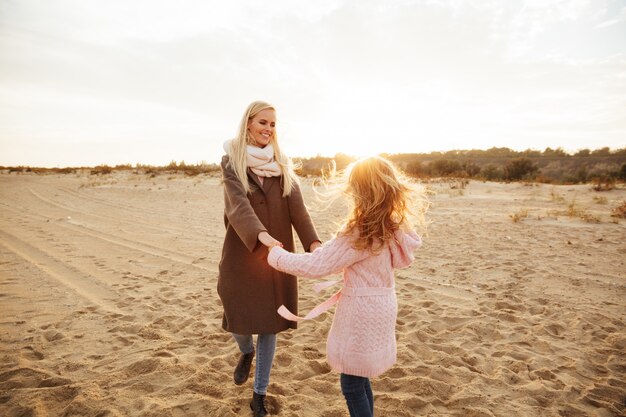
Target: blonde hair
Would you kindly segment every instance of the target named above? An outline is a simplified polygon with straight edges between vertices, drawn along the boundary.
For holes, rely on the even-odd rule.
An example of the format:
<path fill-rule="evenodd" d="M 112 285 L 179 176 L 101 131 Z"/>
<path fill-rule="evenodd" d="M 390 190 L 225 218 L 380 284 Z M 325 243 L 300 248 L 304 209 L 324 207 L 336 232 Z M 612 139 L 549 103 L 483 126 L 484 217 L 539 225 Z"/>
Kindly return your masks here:
<path fill-rule="evenodd" d="M 253 101 L 247 108 L 241 120 L 237 136 L 233 140 L 229 152 L 230 159 L 229 163 L 248 194 L 251 191 L 247 175 L 247 145 L 254 145 L 255 141 L 250 135 L 248 129 L 248 122 L 263 110 L 268 109 L 275 110 L 274 106 L 262 101 Z M 274 150 L 274 158 L 280 167 L 282 172 L 283 197 L 288 196 L 291 192 L 292 188 L 298 183 L 298 178 L 294 171 L 294 167 L 292 161 L 281 150 L 277 138 L 275 129 L 270 141 Z"/>
<path fill-rule="evenodd" d="M 394 235 L 397 230 L 404 229 L 412 229 L 411 218 L 416 226 L 423 226 L 423 213 L 426 208 L 425 204 L 419 207 L 417 213 L 413 213 L 411 209 L 416 202 L 413 196 L 415 190 L 411 185 L 393 165 L 392 163 L 381 157 L 369 157 L 357 161 L 349 165 L 344 174 L 344 185 L 343 192 L 351 198 L 352 208 L 348 217 L 342 233 L 356 235 L 353 243 L 354 249 L 367 249 L 377 254 L 389 240 L 395 239 Z M 424 198 L 419 202 L 425 202 Z"/>

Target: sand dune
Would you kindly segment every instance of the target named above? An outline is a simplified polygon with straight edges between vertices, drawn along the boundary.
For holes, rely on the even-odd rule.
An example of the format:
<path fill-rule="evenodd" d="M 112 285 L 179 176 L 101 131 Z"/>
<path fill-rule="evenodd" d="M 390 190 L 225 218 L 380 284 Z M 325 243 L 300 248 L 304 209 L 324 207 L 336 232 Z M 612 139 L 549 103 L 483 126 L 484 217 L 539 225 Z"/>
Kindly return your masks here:
<path fill-rule="evenodd" d="M 108 176 L 0 174 L 0 416 L 248 416 L 251 381 L 240 387 L 231 383 L 238 350 L 228 334 L 221 330 L 221 309 L 215 286 L 223 233 L 222 192 L 218 178 L 149 177 L 126 172 Z M 626 199 L 625 188 L 597 194 L 586 186 L 533 186 L 471 182 L 465 189 L 459 184 L 434 183 L 427 186 L 433 191 L 429 233 L 413 267 L 397 272 L 399 364 L 373 381 L 377 416 L 533 417 L 538 416 L 622 416 L 626 411 L 626 223 L 610 217 L 610 209 Z M 267 403 L 272 414 L 288 417 L 347 417 L 337 378 L 325 362 L 325 341 L 332 314 L 327 314 L 280 336 Z M 323 238 L 327 240 L 343 213 L 337 206 L 329 212 L 311 211 Z M 305 312 L 328 295 L 314 294 L 311 281 L 300 280 L 300 307 Z M 310 186 L 304 185 L 305 199 L 314 201 Z"/>

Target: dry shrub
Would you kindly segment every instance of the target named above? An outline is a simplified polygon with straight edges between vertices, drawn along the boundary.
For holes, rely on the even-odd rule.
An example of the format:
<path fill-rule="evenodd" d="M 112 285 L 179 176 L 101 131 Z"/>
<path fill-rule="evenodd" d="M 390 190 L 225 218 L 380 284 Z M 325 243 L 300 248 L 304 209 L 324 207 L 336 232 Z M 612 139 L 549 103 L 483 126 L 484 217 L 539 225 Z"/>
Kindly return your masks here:
<path fill-rule="evenodd" d="M 558 202 L 564 202 L 565 198 L 563 196 L 556 192 L 554 188 L 550 190 L 551 200 L 551 201 Z"/>
<path fill-rule="evenodd" d="M 463 179 L 457 179 L 459 180 L 450 183 L 450 189 L 458 189 L 462 190 L 466 188 L 469 183 L 469 179 L 465 179 L 461 178 Z"/>
<path fill-rule="evenodd" d="M 91 176 L 92 175 L 104 175 L 109 174 L 112 172 L 112 168 L 106 165 L 100 165 L 95 167 L 90 171 Z"/>
<path fill-rule="evenodd" d="M 584 208 L 577 205 L 575 197 L 567 206 L 566 210 L 548 210 L 546 213 L 547 217 L 557 220 L 559 216 L 566 216 L 570 218 L 578 218 L 588 223 L 600 223 L 601 221 L 599 217 L 595 215 L 590 213 Z"/>
<path fill-rule="evenodd" d="M 607 176 L 599 178 L 595 178 L 592 188 L 592 190 L 600 192 L 603 191 L 610 191 L 614 189 L 615 187 L 615 179 Z"/>
<path fill-rule="evenodd" d="M 563 214 L 558 210 L 551 209 L 546 211 L 546 216 L 549 218 L 556 220 L 558 220 L 559 216 Z"/>
<path fill-rule="evenodd" d="M 586 212 L 588 211 L 583 211 L 579 216 L 581 219 L 588 223 L 599 223 L 601 222 L 599 217 L 590 213 Z"/>
<path fill-rule="evenodd" d="M 450 197 L 457 197 L 464 196 L 466 187 L 469 183 L 469 179 L 458 178 L 460 179 L 451 179 L 449 180 L 441 179 L 443 183 L 447 183 L 449 188 L 450 189 L 444 192 Z"/>
<path fill-rule="evenodd" d="M 566 213 L 568 217 L 573 218 L 579 218 L 588 223 L 600 223 L 600 218 L 590 213 L 586 209 L 577 206 L 575 200 L 572 201 L 568 206 Z"/>
<path fill-rule="evenodd" d="M 464 190 L 462 189 L 452 189 L 447 192 L 447 194 L 451 197 L 457 197 L 464 196 Z"/>
<path fill-rule="evenodd" d="M 577 206 L 575 200 L 573 200 L 568 206 L 566 214 L 571 218 L 575 217 L 579 217 L 583 214 L 585 210 L 578 207 Z"/>
<path fill-rule="evenodd" d="M 611 214 L 612 217 L 621 218 L 626 218 L 626 201 L 623 201 L 620 205 L 612 209 Z"/>
<path fill-rule="evenodd" d="M 527 217 L 528 217 L 528 210 L 526 209 L 521 209 L 516 213 L 509 215 L 514 223 L 520 222 L 523 219 Z"/>

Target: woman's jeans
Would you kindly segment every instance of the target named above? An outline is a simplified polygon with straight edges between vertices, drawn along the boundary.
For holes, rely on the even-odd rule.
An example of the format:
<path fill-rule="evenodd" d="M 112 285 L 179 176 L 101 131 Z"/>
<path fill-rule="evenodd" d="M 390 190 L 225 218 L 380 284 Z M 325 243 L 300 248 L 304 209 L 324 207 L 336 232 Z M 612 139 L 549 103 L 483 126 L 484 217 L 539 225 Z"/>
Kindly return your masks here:
<path fill-rule="evenodd" d="M 340 379 L 341 389 L 346 401 L 349 411 L 351 417 L 373 417 L 374 404 L 373 395 L 369 379 L 368 378 L 340 373 Z"/>
<path fill-rule="evenodd" d="M 256 360 L 255 377 L 253 389 L 257 394 L 264 395 L 266 394 L 269 383 L 270 374 L 276 346 L 276 334 L 259 334 L 257 337 Z M 254 350 L 253 339 L 252 335 L 242 335 L 231 333 L 237 343 L 241 352 L 244 354 L 250 353 Z"/>

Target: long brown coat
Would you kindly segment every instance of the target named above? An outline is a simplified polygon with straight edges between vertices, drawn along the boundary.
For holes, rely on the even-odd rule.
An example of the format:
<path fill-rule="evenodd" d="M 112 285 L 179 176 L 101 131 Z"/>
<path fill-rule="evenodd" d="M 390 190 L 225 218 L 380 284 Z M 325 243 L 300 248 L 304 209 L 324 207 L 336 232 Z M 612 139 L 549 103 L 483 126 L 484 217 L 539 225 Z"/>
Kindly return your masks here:
<path fill-rule="evenodd" d="M 258 233 L 265 231 L 283 244 L 286 250 L 293 252 L 295 247 L 292 225 L 307 251 L 313 242 L 319 239 L 303 200 L 299 186 L 295 186 L 288 197 L 282 197 L 281 177 L 266 177 L 261 183 L 256 175 L 248 170 L 251 193 L 247 194 L 232 168 L 228 166 L 229 156 L 224 156 L 221 163 L 224 185 L 224 198 L 225 208 L 224 217 L 226 232 L 220 264 L 217 290 L 223 305 L 224 312 L 222 325 L 225 330 L 239 334 L 277 333 L 290 328 L 297 328 L 296 323 L 283 319 L 276 311 L 283 304 L 293 312 L 297 311 L 297 277 L 274 270 L 267 262 L 268 249 L 257 240 Z"/>

